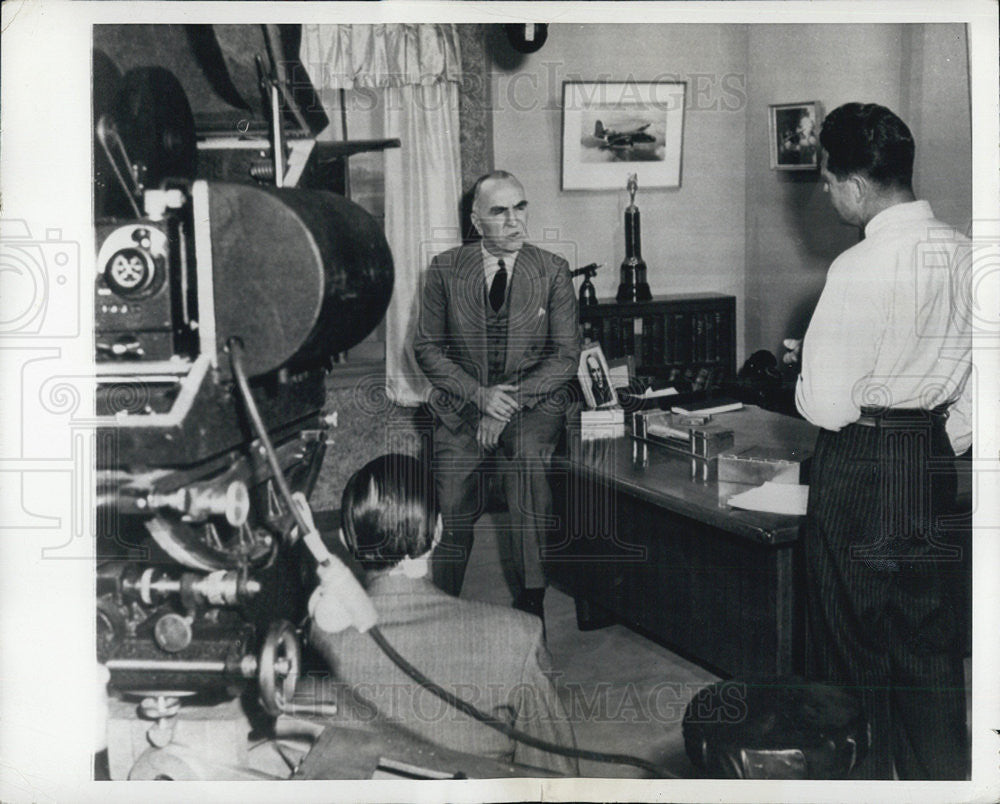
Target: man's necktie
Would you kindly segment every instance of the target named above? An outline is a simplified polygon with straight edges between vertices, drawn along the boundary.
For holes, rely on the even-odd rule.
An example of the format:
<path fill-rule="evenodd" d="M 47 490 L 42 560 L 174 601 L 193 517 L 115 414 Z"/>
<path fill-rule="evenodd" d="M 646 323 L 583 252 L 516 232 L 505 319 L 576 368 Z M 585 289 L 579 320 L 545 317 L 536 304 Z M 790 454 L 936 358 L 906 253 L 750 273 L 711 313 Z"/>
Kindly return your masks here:
<path fill-rule="evenodd" d="M 498 264 L 499 268 L 494 277 L 489 292 L 489 301 L 494 312 L 498 312 L 504 300 L 507 282 L 507 272 L 505 266 L 504 259 L 499 259 Z"/>

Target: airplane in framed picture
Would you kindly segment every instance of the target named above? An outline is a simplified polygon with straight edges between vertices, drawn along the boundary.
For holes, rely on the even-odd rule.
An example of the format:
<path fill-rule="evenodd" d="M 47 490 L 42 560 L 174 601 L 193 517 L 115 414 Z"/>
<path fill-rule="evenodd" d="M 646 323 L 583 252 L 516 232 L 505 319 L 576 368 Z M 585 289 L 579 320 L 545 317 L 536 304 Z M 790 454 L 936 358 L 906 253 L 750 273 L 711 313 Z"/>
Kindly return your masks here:
<path fill-rule="evenodd" d="M 603 149 L 620 149 L 631 148 L 638 144 L 652 143 L 656 141 L 656 137 L 645 132 L 652 124 L 646 123 L 629 130 L 617 130 L 605 128 L 601 120 L 597 120 L 595 124 L 594 137 L 604 142 L 599 147 Z"/>

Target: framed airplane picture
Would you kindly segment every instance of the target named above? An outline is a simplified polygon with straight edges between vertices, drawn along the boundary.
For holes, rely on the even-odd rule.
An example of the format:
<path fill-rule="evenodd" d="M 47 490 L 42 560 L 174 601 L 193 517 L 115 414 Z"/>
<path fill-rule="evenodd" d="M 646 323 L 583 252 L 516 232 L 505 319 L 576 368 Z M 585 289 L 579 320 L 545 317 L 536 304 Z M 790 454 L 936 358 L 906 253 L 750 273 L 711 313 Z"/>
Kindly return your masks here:
<path fill-rule="evenodd" d="M 680 186 L 686 84 L 682 82 L 563 82 L 562 147 L 562 190 L 589 190 L 620 189 L 626 185 L 629 174 L 637 173 L 640 187 L 667 188 Z"/>

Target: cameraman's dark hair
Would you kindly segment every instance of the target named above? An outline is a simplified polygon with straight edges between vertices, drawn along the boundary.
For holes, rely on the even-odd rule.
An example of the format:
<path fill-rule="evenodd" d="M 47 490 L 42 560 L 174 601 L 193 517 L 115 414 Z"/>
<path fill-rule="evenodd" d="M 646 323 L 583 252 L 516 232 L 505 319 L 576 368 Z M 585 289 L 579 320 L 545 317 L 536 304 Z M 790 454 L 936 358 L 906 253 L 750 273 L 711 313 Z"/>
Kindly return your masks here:
<path fill-rule="evenodd" d="M 387 454 L 372 460 L 350 478 L 342 495 L 341 523 L 345 540 L 350 550 L 366 570 L 390 569 L 405 557 L 417 557 L 431 548 L 438 511 L 433 479 L 427 466 L 411 456 L 400 454 Z"/>
<path fill-rule="evenodd" d="M 820 134 L 820 143 L 827 155 L 827 169 L 841 181 L 851 174 L 863 174 L 883 188 L 911 188 L 915 145 L 911 132 L 903 121 L 886 107 L 875 104 L 847 103 L 833 110 L 823 122 Z"/>

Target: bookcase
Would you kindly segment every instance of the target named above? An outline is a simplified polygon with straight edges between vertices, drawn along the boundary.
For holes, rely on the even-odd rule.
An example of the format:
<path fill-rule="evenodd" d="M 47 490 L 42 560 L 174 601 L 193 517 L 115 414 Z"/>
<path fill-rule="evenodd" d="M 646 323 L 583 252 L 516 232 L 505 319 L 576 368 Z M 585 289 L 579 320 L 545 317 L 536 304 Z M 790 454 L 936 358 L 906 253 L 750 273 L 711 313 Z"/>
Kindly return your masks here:
<path fill-rule="evenodd" d="M 600 343 L 606 358 L 612 360 L 632 356 L 636 375 L 660 378 L 669 382 L 689 382 L 694 389 L 711 387 L 734 380 L 736 371 L 735 297 L 710 293 L 659 295 L 649 301 L 634 303 L 602 302 L 595 306 L 581 307 L 580 316 L 584 336 Z"/>

